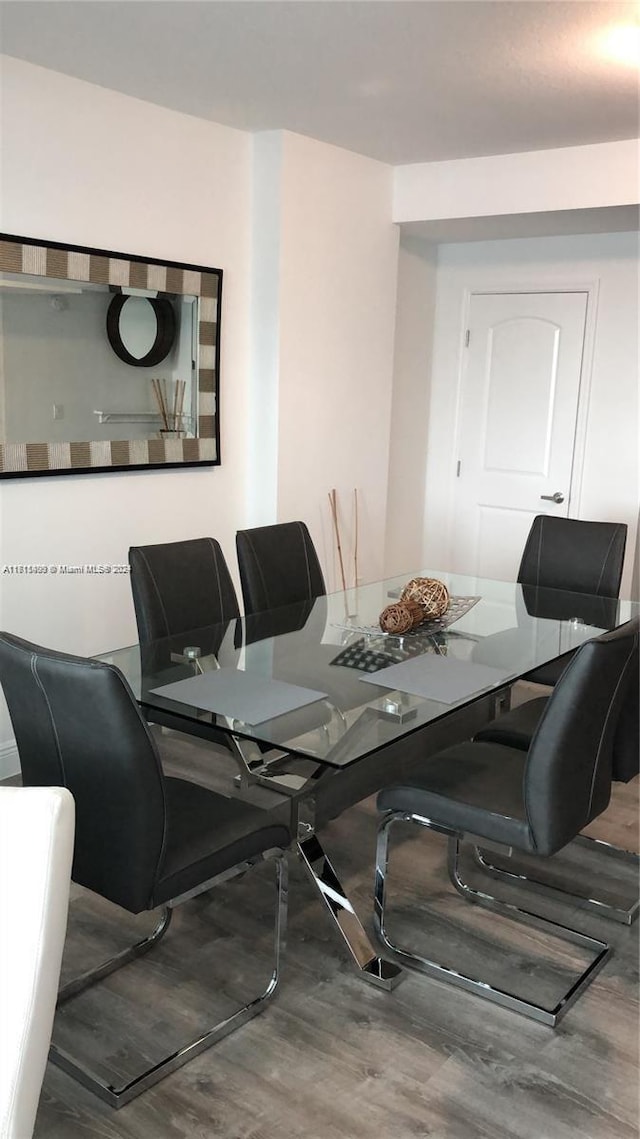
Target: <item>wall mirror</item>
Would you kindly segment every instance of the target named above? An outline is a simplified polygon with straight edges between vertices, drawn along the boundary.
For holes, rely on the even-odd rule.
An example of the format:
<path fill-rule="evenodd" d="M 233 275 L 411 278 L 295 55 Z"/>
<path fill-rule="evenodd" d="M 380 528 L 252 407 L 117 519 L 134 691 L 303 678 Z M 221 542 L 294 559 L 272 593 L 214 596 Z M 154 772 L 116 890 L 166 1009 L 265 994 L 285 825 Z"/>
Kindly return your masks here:
<path fill-rule="evenodd" d="M 219 464 L 219 337 L 222 270 L 0 234 L 0 477 L 84 473 L 97 471 Z"/>

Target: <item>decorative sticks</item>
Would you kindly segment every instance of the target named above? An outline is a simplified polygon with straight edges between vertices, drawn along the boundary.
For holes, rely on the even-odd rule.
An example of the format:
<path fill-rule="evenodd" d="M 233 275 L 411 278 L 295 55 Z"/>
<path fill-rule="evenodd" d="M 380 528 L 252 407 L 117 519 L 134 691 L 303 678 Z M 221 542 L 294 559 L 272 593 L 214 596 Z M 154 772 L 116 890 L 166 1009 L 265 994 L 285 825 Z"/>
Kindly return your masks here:
<path fill-rule="evenodd" d="M 177 429 L 181 429 L 183 425 L 182 419 L 183 415 L 183 407 L 185 394 L 186 382 L 183 380 L 178 380 L 176 388 L 177 393 L 176 400 L 176 414 L 174 420 L 174 425 Z"/>
<path fill-rule="evenodd" d="M 338 555 L 343 593 L 347 590 L 342 551 L 337 510 L 337 493 L 334 488 L 328 494 L 334 529 Z"/>
<path fill-rule="evenodd" d="M 162 420 L 164 430 L 169 430 L 168 421 L 167 410 L 164 398 L 164 394 L 158 379 L 152 377 L 151 381 L 153 390 L 158 406 Z"/>
<path fill-rule="evenodd" d="M 167 389 L 167 382 L 165 378 L 160 379 L 152 378 L 151 382 L 153 391 L 162 421 L 162 430 L 166 432 L 179 432 L 182 426 L 183 408 L 186 384 L 185 380 L 176 380 L 174 390 L 172 412 L 169 411 L 169 401 Z"/>
<path fill-rule="evenodd" d="M 342 588 L 345 593 L 347 586 L 338 516 L 337 491 L 333 488 L 328 494 L 339 563 Z M 359 531 L 358 496 L 357 489 L 354 489 L 354 542 L 353 555 L 354 577 L 354 589 L 358 587 L 358 553 Z"/>
<path fill-rule="evenodd" d="M 357 488 L 354 488 L 354 586 L 357 590 L 358 584 L 358 495 Z"/>

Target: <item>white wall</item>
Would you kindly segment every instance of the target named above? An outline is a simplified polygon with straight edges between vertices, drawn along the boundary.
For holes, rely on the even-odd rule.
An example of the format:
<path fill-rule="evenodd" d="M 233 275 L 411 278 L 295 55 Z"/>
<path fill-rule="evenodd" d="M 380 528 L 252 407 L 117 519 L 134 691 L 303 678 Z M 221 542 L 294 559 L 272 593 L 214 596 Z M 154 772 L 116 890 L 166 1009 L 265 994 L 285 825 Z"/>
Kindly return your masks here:
<path fill-rule="evenodd" d="M 2 68 L 2 108 L 1 229 L 6 232 L 223 268 L 222 411 L 221 467 L 160 472 L 139 472 L 0 480 L 0 564 L 126 563 L 128 546 L 212 534 L 219 537 L 232 562 L 234 533 L 245 506 L 246 438 L 234 425 L 246 421 L 249 291 L 249 249 L 250 138 L 246 134 L 169 111 L 5 57 Z M 66 651 L 93 653 L 137 639 L 128 576 L 5 576 L 0 576 L 0 627 Z M 0 719 L 0 745 L 10 737 L 10 727 Z"/>
<path fill-rule="evenodd" d="M 429 421 L 431 370 L 436 293 L 437 247 L 417 238 L 402 237 L 399 252 L 393 395 L 390 444 L 385 552 L 385 577 L 415 572 L 421 567 L 423 554 L 424 471 Z"/>
<path fill-rule="evenodd" d="M 224 268 L 222 366 L 222 467 L 216 468 L 3 480 L 0 484 L 0 563 L 125 563 L 129 545 L 209 534 L 217 535 L 231 558 L 236 525 L 244 510 L 246 441 L 233 425 L 246 419 L 248 353 L 250 140 L 247 134 L 182 115 L 5 57 L 2 69 L 2 229 L 7 232 Z M 70 651 L 95 652 L 136 639 L 127 577 L 17 579 L 1 577 L 0 621 L 20 635 Z"/>
<path fill-rule="evenodd" d="M 360 581 L 375 580 L 383 573 L 397 261 L 398 231 L 391 221 L 392 169 L 386 165 L 301 136 L 285 133 L 282 141 L 280 221 L 282 235 L 279 267 L 278 519 L 303 518 L 308 523 L 331 587 L 339 587 L 327 494 L 332 487 L 337 489 L 347 584 L 353 584 L 354 489 L 358 489 L 359 517 L 358 574 Z"/>
<path fill-rule="evenodd" d="M 344 504 L 343 535 L 348 549 L 352 488 L 358 487 L 361 508 L 360 577 L 378 577 L 383 566 L 398 232 L 391 220 L 392 171 L 389 166 L 287 133 L 256 137 L 167 110 L 6 57 L 2 69 L 1 230 L 10 233 L 218 267 L 224 270 L 221 361 L 221 468 L 0 480 L 0 564 L 124 564 L 129 546 L 209 534 L 218 537 L 235 573 L 234 533 L 238 527 L 300 517 L 309 522 L 331 585 L 336 581 L 326 492 L 335 485 Z M 128 578 L 119 574 L 106 576 L 0 575 L 0 627 L 60 649 L 90 654 L 136 640 Z M 0 715 L 0 764 L 10 728 Z"/>
<path fill-rule="evenodd" d="M 633 139 L 592 145 L 401 166 L 395 169 L 393 218 L 398 222 L 518 214 L 531 212 L 577 210 L 635 204 L 640 200 L 640 140 Z"/>
<path fill-rule="evenodd" d="M 282 207 L 281 203 L 283 132 L 258 132 L 252 139 L 252 198 L 251 203 L 252 251 L 251 257 L 252 287 L 250 332 L 250 416 L 248 426 L 247 516 L 244 524 L 248 527 L 271 524 L 277 519 L 278 501 L 278 449 L 280 334 L 281 307 L 280 297 L 282 223 Z"/>
<path fill-rule="evenodd" d="M 452 460 L 455 445 L 456 411 L 467 290 L 583 287 L 596 284 L 598 297 L 594 337 L 586 347 L 586 365 L 591 375 L 581 492 L 573 514 L 581 518 L 623 521 L 630 527 L 621 594 L 630 596 L 637 536 L 639 483 L 638 354 L 638 234 L 614 234 L 503 241 L 442 246 L 439 251 L 436 314 L 427 466 L 424 564 L 442 565 L 442 551 L 449 548 L 453 493 Z"/>

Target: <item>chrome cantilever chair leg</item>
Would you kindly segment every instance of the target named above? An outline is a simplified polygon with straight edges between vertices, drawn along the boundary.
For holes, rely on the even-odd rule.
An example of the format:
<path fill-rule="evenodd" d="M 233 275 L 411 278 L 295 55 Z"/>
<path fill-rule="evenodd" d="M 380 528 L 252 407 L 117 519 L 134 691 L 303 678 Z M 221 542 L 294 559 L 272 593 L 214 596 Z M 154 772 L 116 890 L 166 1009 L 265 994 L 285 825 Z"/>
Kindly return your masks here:
<path fill-rule="evenodd" d="M 577 931 L 530 913 L 513 904 L 502 902 L 487 894 L 473 888 L 462 880 L 459 864 L 459 845 L 463 836 L 421 816 L 397 812 L 392 812 L 383 819 L 378 831 L 374 893 L 374 925 L 378 936 L 384 945 L 396 958 L 409 967 L 552 1027 L 556 1025 L 604 965 L 612 951 L 607 944 L 582 934 Z M 596 956 L 554 1007 L 550 1009 L 519 997 L 510 992 L 400 947 L 390 940 L 385 927 L 386 886 L 390 828 L 396 822 L 411 822 L 449 837 L 448 870 L 451 881 L 457 891 L 468 900 L 498 913 L 557 936 L 574 944 L 593 950 Z"/>
<path fill-rule="evenodd" d="M 136 1077 L 119 1086 L 104 1081 L 80 1061 L 55 1044 L 50 1047 L 49 1060 L 114 1108 L 120 1108 L 261 1012 L 275 993 L 279 980 L 281 954 L 285 946 L 288 897 L 288 866 L 285 855 L 275 855 L 277 888 L 274 935 L 274 962 L 271 976 L 265 990 L 231 1015 L 207 1030 L 186 1045 L 174 1051 Z M 71 982 L 62 989 L 58 1001 L 58 1007 L 108 975 L 155 946 L 167 930 L 171 917 L 171 910 L 179 903 L 206 891 L 235 875 L 244 873 L 255 862 L 241 864 L 231 872 L 226 872 L 183 897 L 175 899 L 163 910 L 161 920 L 151 935 L 146 939 Z"/>
<path fill-rule="evenodd" d="M 636 865 L 640 863 L 640 853 L 616 845 L 595 837 L 585 834 L 581 834 L 574 840 L 582 845 L 595 845 L 605 853 L 613 857 L 617 857 Z"/>
<path fill-rule="evenodd" d="M 580 887 L 577 883 L 569 890 L 547 881 L 528 870 L 526 874 L 522 868 L 511 870 L 504 866 L 497 866 L 488 856 L 488 852 L 483 848 L 476 845 L 473 851 L 474 860 L 488 874 L 495 879 L 526 884 L 539 893 L 564 900 L 574 905 L 608 919 L 629 926 L 635 921 L 640 910 L 640 899 L 636 899 L 629 907 L 620 906 L 601 898 L 593 897 L 590 892 L 580 892 Z M 604 855 L 615 857 L 632 865 L 638 866 L 639 855 L 586 835 L 580 835 L 573 841 L 587 847 L 596 846 Z"/>
<path fill-rule="evenodd" d="M 130 962 L 150 951 L 161 939 L 168 930 L 172 916 L 172 910 L 166 905 L 161 911 L 161 917 L 156 927 L 149 936 L 122 951 L 97 967 L 82 974 L 68 983 L 59 991 L 56 1008 L 59 1008 L 72 998 L 76 996 Z"/>

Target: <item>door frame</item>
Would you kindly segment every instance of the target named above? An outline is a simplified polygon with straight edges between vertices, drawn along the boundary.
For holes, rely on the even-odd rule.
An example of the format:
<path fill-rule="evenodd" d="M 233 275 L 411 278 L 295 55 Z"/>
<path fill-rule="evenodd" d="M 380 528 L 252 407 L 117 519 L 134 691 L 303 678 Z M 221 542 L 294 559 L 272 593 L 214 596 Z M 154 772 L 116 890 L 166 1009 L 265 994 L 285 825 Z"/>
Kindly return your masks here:
<path fill-rule="evenodd" d="M 455 399 L 455 413 L 453 435 L 454 456 L 447 491 L 450 506 L 447 539 L 447 564 L 451 564 L 457 480 L 456 465 L 459 455 L 462 415 L 462 397 L 468 358 L 465 342 L 466 331 L 469 327 L 471 302 L 474 296 L 543 293 L 585 293 L 587 298 L 582 360 L 579 384 L 577 409 L 568 503 L 567 517 L 579 519 L 586 450 L 586 443 L 591 392 L 600 280 L 547 281 L 538 278 L 534 281 L 513 280 L 482 286 L 464 286 L 459 341 Z"/>

